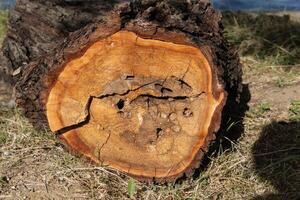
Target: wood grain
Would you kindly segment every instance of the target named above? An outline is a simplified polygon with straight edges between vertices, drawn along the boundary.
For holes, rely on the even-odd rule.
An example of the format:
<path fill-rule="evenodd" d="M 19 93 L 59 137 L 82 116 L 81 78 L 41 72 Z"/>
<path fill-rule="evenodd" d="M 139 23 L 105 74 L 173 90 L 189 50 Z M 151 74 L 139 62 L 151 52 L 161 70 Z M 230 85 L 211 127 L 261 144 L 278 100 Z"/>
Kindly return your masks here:
<path fill-rule="evenodd" d="M 225 100 L 226 93 L 221 86 L 213 88 L 212 79 L 217 77 L 212 75 L 211 67 L 199 48 L 194 47 L 138 37 L 135 33 L 127 31 L 120 31 L 109 37 L 99 41 L 90 46 L 83 55 L 69 62 L 59 76 L 54 86 L 50 92 L 46 106 L 49 124 L 52 131 L 61 134 L 68 127 L 75 127 L 64 132 L 63 136 L 69 145 L 98 163 L 104 164 L 135 176 L 162 178 L 173 177 L 183 172 L 190 166 L 198 152 L 204 144 L 211 123 L 220 124 L 220 121 L 212 122 L 213 116 L 218 106 L 222 105 Z M 218 96 L 213 95 L 212 89 L 217 90 Z M 83 144 L 78 146 L 78 141 Z"/>

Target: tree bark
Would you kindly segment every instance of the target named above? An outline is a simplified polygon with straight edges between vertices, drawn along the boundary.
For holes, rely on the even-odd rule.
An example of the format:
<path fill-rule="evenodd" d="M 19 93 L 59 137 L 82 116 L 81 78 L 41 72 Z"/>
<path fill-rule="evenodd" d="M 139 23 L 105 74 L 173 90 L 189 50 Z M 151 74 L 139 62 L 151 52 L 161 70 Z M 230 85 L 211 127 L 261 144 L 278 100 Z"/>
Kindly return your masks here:
<path fill-rule="evenodd" d="M 236 50 L 229 45 L 223 36 L 220 21 L 220 14 L 214 10 L 209 2 L 203 1 L 157 0 L 141 0 L 119 4 L 113 10 L 111 5 L 100 1 L 94 6 L 89 6 L 85 3 L 68 3 L 60 1 L 47 2 L 31 1 L 22 0 L 18 2 L 17 6 L 11 17 L 8 36 L 4 44 L 4 52 L 14 70 L 22 66 L 21 73 L 15 77 L 16 103 L 36 127 L 47 126 L 72 149 L 99 164 L 105 164 L 143 180 L 167 181 L 176 179 L 184 174 L 191 174 L 195 168 L 199 167 L 200 162 L 210 143 L 215 139 L 215 135 L 224 120 L 231 117 L 230 108 L 238 103 L 242 87 L 242 70 Z M 18 13 L 22 22 L 16 21 Z"/>
<path fill-rule="evenodd" d="M 22 71 L 31 61 L 37 58 L 50 53 L 60 44 L 62 44 L 66 37 L 71 33 L 91 23 L 101 20 L 102 16 L 113 8 L 118 2 L 118 0 L 109 1 L 109 0 L 90 1 L 58 0 L 47 1 L 37 0 L 17 0 L 15 8 L 10 13 L 7 36 L 3 43 L 1 59 L 1 71 L 7 75 L 12 75 L 15 70 Z M 16 73 L 14 79 L 17 81 L 19 77 Z"/>

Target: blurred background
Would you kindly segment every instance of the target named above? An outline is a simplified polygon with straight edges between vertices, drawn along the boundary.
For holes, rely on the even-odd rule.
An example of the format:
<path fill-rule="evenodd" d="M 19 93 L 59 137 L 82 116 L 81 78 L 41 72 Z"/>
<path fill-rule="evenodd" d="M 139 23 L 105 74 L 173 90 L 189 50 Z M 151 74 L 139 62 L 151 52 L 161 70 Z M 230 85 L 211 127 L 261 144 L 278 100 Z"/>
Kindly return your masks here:
<path fill-rule="evenodd" d="M 235 11 L 240 10 L 257 11 L 261 11 L 265 10 L 270 11 L 294 10 L 299 10 L 300 8 L 300 4 L 299 0 L 213 0 L 214 6 L 219 9 L 224 10 L 231 10 Z"/>
<path fill-rule="evenodd" d="M 15 3 L 15 0 L 0 0 L 0 8 L 3 9 L 8 9 L 12 7 Z"/>

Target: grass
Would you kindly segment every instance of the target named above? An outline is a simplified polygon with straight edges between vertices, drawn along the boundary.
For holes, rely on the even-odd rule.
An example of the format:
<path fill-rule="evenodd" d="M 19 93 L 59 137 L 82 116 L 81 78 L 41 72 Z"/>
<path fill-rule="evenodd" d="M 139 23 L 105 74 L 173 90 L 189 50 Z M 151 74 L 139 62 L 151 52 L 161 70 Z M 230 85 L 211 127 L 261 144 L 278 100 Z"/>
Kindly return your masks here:
<path fill-rule="evenodd" d="M 292 100 L 289 107 L 289 119 L 292 121 L 300 121 L 300 100 Z"/>
<path fill-rule="evenodd" d="M 297 174 L 298 165 L 292 163 L 300 160 L 296 153 L 291 154 L 299 141 L 299 135 L 294 131 L 299 131 L 299 122 L 294 125 L 289 122 L 281 128 L 280 123 L 272 122 L 264 113 L 268 113 L 271 105 L 265 102 L 254 106 L 258 113 L 253 113 L 245 118 L 245 134 L 237 141 L 233 141 L 230 149 L 215 152 L 207 158 L 210 162 L 206 167 L 193 178 L 183 179 L 176 183 L 170 183 L 165 185 L 145 184 L 133 180 L 125 175 L 108 168 L 96 167 L 74 156 L 66 151 L 63 146 L 51 133 L 35 131 L 18 110 L 1 109 L 0 116 L 0 130 L 9 133 L 6 142 L 0 146 L 0 172 L 1 180 L 0 189 L 4 195 L 9 196 L 14 193 L 12 187 L 18 188 L 19 197 L 36 194 L 25 187 L 33 187 L 40 195 L 57 199 L 65 197 L 74 198 L 107 199 L 218 199 L 263 199 L 265 195 L 273 194 L 272 199 L 296 199 L 297 190 L 293 189 L 298 184 L 297 180 L 283 177 L 289 174 Z M 274 159 L 277 151 L 284 151 L 281 157 Z M 276 185 L 280 183 L 293 185 L 288 187 Z"/>
<path fill-rule="evenodd" d="M 135 193 L 136 192 L 135 187 L 136 184 L 134 179 L 132 178 L 130 178 L 128 182 L 128 194 L 130 198 L 133 198 Z"/>
<path fill-rule="evenodd" d="M 4 34 L 5 34 L 6 30 L 6 24 L 8 16 L 8 12 L 6 11 L 1 11 L 0 9 L 0 42 L 2 42 Z"/>
<path fill-rule="evenodd" d="M 252 116 L 259 117 L 263 117 L 267 112 L 271 111 L 271 104 L 268 102 L 262 102 L 260 103 L 255 106 L 251 107 L 250 111 L 248 113 L 249 116 L 254 117 Z"/>
<path fill-rule="evenodd" d="M 271 15 L 267 15 L 262 13 L 256 14 L 224 12 L 223 24 L 225 25 L 226 35 L 230 42 L 239 46 L 239 51 L 242 56 L 253 56 L 254 58 L 272 65 L 291 65 L 300 64 L 300 59 L 299 55 L 300 51 L 300 23 L 296 21 L 291 20 L 288 15 L 284 15 L 283 17 Z"/>
<path fill-rule="evenodd" d="M 254 27 L 242 23 L 243 20 L 235 16 L 237 23 L 233 26 L 226 24 L 227 36 L 231 41 L 240 46 L 240 50 L 245 68 L 244 81 L 249 83 L 253 99 L 243 122 L 244 132 L 239 139 L 235 140 L 229 136 L 222 138 L 232 145 L 226 149 L 221 147 L 209 154 L 199 170 L 195 173 L 194 177 L 182 179 L 176 182 L 162 185 L 156 184 L 147 184 L 136 181 L 125 175 L 107 167 L 101 167 L 95 166 L 66 150 L 62 143 L 51 133 L 46 131 L 36 131 L 17 109 L 9 109 L 0 107 L 0 198 L 21 199 L 25 198 L 34 199 L 48 198 L 53 199 L 156 199 L 178 200 L 183 199 L 195 200 L 262 199 L 282 200 L 286 199 L 293 200 L 299 199 L 300 177 L 299 171 L 300 161 L 300 128 L 299 115 L 300 99 L 295 99 L 289 102 L 287 107 L 266 100 L 262 93 L 267 87 L 270 92 L 266 95 L 272 95 L 271 89 L 281 90 L 287 87 L 299 84 L 299 73 L 294 71 L 294 67 L 290 66 L 278 67 L 266 67 L 272 64 L 285 65 L 298 65 L 297 58 L 287 62 L 282 58 L 275 60 L 278 52 L 283 56 L 288 56 L 281 50 L 267 45 L 274 53 L 263 53 L 265 47 L 251 51 L 243 51 L 242 43 L 246 42 L 250 38 L 262 43 L 262 39 L 255 38 L 256 33 L 250 32 Z M 275 43 L 293 53 L 297 51 L 292 44 Z M 282 97 L 274 95 L 274 99 Z M 279 114 L 286 113 L 286 117 Z M 280 107 L 282 111 L 276 111 Z M 235 124 L 229 127 L 234 128 Z M 257 46 L 248 46 L 252 48 Z"/>
<path fill-rule="evenodd" d="M 0 145 L 2 145 L 6 143 L 8 136 L 9 135 L 5 132 L 0 132 Z"/>
<path fill-rule="evenodd" d="M 276 82 L 276 85 L 281 88 L 289 85 L 289 80 L 288 82 L 285 78 L 279 77 Z"/>

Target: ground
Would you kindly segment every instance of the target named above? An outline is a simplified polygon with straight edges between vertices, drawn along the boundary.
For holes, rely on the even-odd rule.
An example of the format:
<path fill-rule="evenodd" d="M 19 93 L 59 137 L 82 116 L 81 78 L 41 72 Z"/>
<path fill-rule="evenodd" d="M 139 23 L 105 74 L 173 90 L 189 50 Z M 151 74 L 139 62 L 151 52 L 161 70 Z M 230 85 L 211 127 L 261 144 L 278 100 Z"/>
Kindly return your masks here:
<path fill-rule="evenodd" d="M 298 63 L 286 63 L 285 59 L 278 58 L 283 55 L 284 49 L 292 53 L 287 56 L 293 56 L 294 49 L 280 45 L 276 61 L 273 55 L 256 55 L 244 53 L 240 46 L 241 58 L 244 68 L 244 84 L 249 86 L 251 97 L 248 110 L 243 121 L 244 131 L 238 139 L 225 136 L 219 138 L 230 143 L 229 147 L 221 145 L 211 151 L 201 169 L 195 173 L 194 177 L 182 179 L 176 182 L 163 185 L 155 184 L 147 184 L 132 180 L 126 176 L 106 167 L 97 167 L 78 157 L 68 152 L 52 133 L 45 131 L 35 131 L 18 110 L 1 107 L 0 112 L 0 199 L 129 199 L 133 192 L 132 199 L 211 199 L 215 200 L 240 199 L 288 199 L 295 200 L 300 198 L 300 71 Z M 229 40 L 239 41 L 236 35 L 241 34 L 241 25 L 227 28 Z M 234 128 L 234 123 L 228 129 Z M 247 42 L 247 37 L 242 39 Z M 136 184 L 135 189 L 132 184 Z"/>

